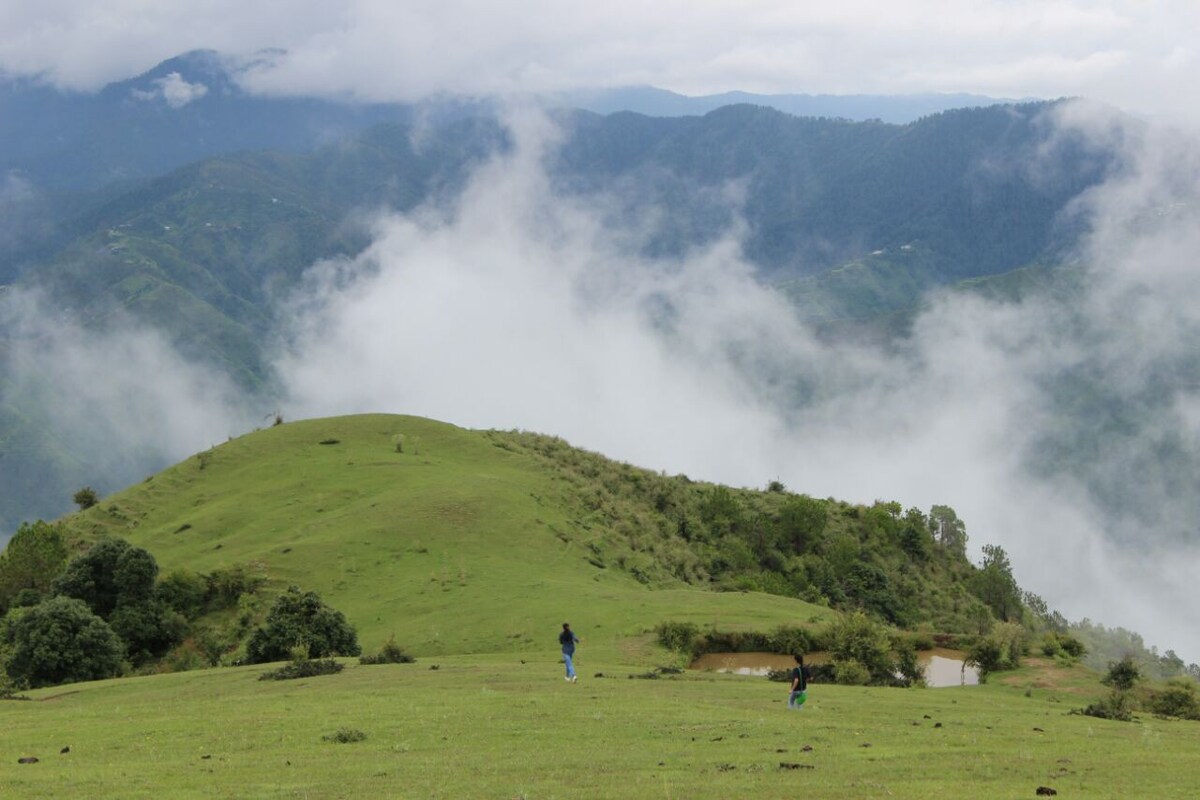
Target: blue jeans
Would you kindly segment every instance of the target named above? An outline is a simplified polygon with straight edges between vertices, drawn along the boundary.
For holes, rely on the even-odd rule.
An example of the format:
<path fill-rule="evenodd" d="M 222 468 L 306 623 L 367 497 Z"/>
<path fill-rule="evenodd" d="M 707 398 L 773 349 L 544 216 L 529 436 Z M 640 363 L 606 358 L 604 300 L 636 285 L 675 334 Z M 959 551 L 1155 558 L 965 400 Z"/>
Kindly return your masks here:
<path fill-rule="evenodd" d="M 572 661 L 573 653 L 569 653 L 564 651 L 562 655 L 564 660 L 567 678 L 571 678 L 575 676 L 575 672 Z"/>
<path fill-rule="evenodd" d="M 806 701 L 806 691 L 804 690 L 790 692 L 788 702 L 788 708 L 798 710 L 800 710 Z"/>

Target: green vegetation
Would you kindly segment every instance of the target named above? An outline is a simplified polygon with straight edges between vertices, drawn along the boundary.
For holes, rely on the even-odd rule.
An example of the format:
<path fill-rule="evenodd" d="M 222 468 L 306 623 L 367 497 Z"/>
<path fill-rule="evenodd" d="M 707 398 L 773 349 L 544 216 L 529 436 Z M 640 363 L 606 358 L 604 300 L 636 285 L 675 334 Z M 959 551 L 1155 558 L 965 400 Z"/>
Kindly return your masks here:
<path fill-rule="evenodd" d="M 393 636 L 389 638 L 377 653 L 361 656 L 358 663 L 365 665 L 415 663 L 415 658 L 407 653 L 398 645 Z"/>
<path fill-rule="evenodd" d="M 201 796 L 215 791 L 253 797 L 405 795 L 506 796 L 776 796 L 782 792 L 848 798 L 877 794 L 903 798 L 966 790 L 990 796 L 1030 796 L 1038 785 L 1088 797 L 1184 796 L 1200 774 L 1200 727 L 1186 721 L 1195 711 L 1195 686 L 1138 684 L 1115 698 L 1079 660 L 1083 645 L 1028 594 L 1006 622 L 969 589 L 988 567 L 1005 575 L 1000 552 L 978 568 L 956 551 L 966 529 L 946 506 L 925 514 L 882 502 L 868 508 L 774 491 L 737 490 L 648 473 L 529 434 L 467 431 L 419 418 L 377 415 L 281 424 L 214 448 L 41 531 L 31 542 L 61 539 L 76 556 L 56 582 L 113 613 L 147 596 L 188 622 L 184 641 L 145 669 L 182 669 L 247 659 L 256 632 L 276 631 L 289 662 L 114 679 L 26 691 L 33 702 L 5 703 L 7 741 L 37 766 L 0 761 L 0 785 L 20 796 Z M 709 648 L 833 651 L 832 679 L 817 679 L 802 717 L 786 713 L 778 682 L 677 669 L 695 652 Z M 963 689 L 907 690 L 859 685 L 894 678 L 915 647 L 989 641 L 1000 665 L 987 685 Z M 315 631 L 343 634 L 343 622 L 384 647 L 361 661 L 309 658 Z M 9 612 L 4 647 L 11 666 L 22 620 L 63 605 L 93 633 L 106 624 L 80 600 L 61 598 Z M 578 685 L 561 681 L 555 635 L 564 617 L 581 636 Z M 115 674 L 127 652 L 110 629 L 107 667 L 72 679 Z M 895 576 L 934 596 L 920 601 L 899 590 L 880 603 Z M 1130 717 L 1134 726 L 1069 711 L 1092 706 Z M 101 563 L 119 580 L 95 580 L 91 595 L 76 588 Z M 754 590 L 780 559 L 782 581 Z M 922 628 L 903 633 L 893 623 L 910 613 Z M 395 435 L 422 444 L 397 453 Z M 961 631 L 923 624 L 923 613 Z M 355 741 L 330 760 L 328 745 Z"/>
<path fill-rule="evenodd" d="M 0 614 L 12 606 L 34 605 L 50 592 L 51 584 L 66 564 L 68 553 L 60 525 L 53 525 L 40 521 L 23 524 L 0 555 Z"/>
<path fill-rule="evenodd" d="M 259 680 L 288 680 L 335 674 L 343 670 L 345 665 L 330 658 L 311 659 L 300 653 L 293 660 L 281 667 L 264 672 L 259 676 Z"/>
<path fill-rule="evenodd" d="M 5 665 L 7 673 L 14 681 L 34 687 L 107 678 L 120 673 L 125 645 L 107 623 L 95 614 L 81 601 L 65 597 L 56 597 L 32 607 L 8 613 L 4 621 L 3 643 L 6 651 Z"/>
<path fill-rule="evenodd" d="M 282 660 L 297 647 L 306 658 L 322 658 L 332 656 L 356 656 L 361 652 L 356 633 L 342 613 L 324 604 L 315 592 L 302 592 L 297 586 L 291 586 L 277 598 L 264 623 L 253 632 L 246 647 L 246 659 L 248 663 L 261 663 Z"/>
<path fill-rule="evenodd" d="M 1026 683 L 1045 684 L 1052 673 L 1027 667 L 1018 686 L 999 681 L 964 689 L 906 690 L 813 684 L 803 713 L 785 711 L 785 686 L 758 678 L 699 673 L 661 675 L 658 680 L 627 680 L 626 673 L 651 669 L 653 660 L 596 658 L 587 636 L 578 656 L 587 667 L 578 684 L 563 683 L 552 640 L 520 660 L 513 654 L 440 657 L 436 672 L 419 664 L 361 667 L 349 662 L 341 673 L 305 681 L 257 681 L 264 667 L 253 666 L 90 683 L 28 692 L 33 701 L 4 703 L 6 758 L 0 761 L 0 783 L 10 795 L 36 800 L 71 796 L 136 798 L 236 796 L 248 798 L 423 797 L 718 797 L 927 798 L 953 795 L 1032 798 L 1038 786 L 1053 787 L 1061 798 L 1191 797 L 1200 771 L 1200 725 L 1138 714 L 1136 726 L 1066 713 L 1098 695 L 1095 677 L 1079 694 L 1069 684 L 1027 691 Z M 342 728 L 367 734 L 365 739 L 330 753 Z M 42 759 L 34 767 L 15 763 L 23 755 Z"/>

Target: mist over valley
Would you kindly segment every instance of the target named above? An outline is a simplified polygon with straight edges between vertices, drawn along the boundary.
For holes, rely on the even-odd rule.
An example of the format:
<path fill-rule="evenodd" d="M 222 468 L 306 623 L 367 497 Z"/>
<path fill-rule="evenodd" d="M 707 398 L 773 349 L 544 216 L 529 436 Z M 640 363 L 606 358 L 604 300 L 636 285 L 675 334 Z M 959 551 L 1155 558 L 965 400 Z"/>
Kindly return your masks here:
<path fill-rule="evenodd" d="M 902 123 L 793 115 L 760 105 L 730 105 L 691 117 L 592 112 L 539 101 L 443 97 L 402 105 L 246 94 L 216 54 L 190 54 L 90 96 L 12 80 L 5 85 L 3 144 L 0 381 L 0 513 L 7 534 L 23 521 L 63 514 L 80 485 L 111 493 L 185 457 L 272 421 L 373 411 L 417 414 L 467 427 L 535 430 L 655 471 L 756 488 L 774 480 L 809 496 L 954 508 L 966 523 L 972 555 L 987 542 L 1005 547 L 1020 583 L 1069 616 L 1124 626 L 1196 660 L 1200 619 L 1187 591 L 1200 562 L 1195 485 L 1200 467 L 1195 284 L 1197 146 L 1188 134 L 1088 101 L 1033 102 L 950 109 Z M 96 123 L 92 137 L 81 136 L 80 118 Z"/>

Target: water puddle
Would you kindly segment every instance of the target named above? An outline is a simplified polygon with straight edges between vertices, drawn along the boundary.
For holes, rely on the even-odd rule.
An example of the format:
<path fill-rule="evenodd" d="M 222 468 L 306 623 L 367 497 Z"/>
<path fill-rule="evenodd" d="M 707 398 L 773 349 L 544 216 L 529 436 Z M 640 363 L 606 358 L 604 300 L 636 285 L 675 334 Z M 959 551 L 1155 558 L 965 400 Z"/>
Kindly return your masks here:
<path fill-rule="evenodd" d="M 700 656 L 689 667 L 695 670 L 724 672 L 745 675 L 766 676 L 770 670 L 789 670 L 796 665 L 791 655 L 761 652 L 740 653 L 711 653 Z M 965 654 L 959 651 L 940 648 L 932 650 L 918 652 L 918 660 L 925 670 L 927 685 L 932 688 L 979 685 L 978 671 L 973 667 L 964 665 Z M 814 664 L 830 663 L 829 653 L 815 652 L 805 655 L 805 663 Z"/>

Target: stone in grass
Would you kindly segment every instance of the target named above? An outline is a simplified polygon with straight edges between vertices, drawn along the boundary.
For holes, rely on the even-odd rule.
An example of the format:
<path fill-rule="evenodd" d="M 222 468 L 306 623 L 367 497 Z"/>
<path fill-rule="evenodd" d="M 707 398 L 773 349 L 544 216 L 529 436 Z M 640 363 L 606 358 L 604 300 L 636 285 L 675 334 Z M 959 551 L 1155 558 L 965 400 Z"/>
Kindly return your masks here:
<path fill-rule="evenodd" d="M 1036 791 L 1036 795 L 1041 796 L 1056 796 L 1058 792 L 1054 789 L 1049 787 L 1043 786 L 1039 786 Z"/>
<path fill-rule="evenodd" d="M 36 757 L 22 757 L 18 759 L 18 764 L 30 764 L 39 763 L 40 759 Z"/>

